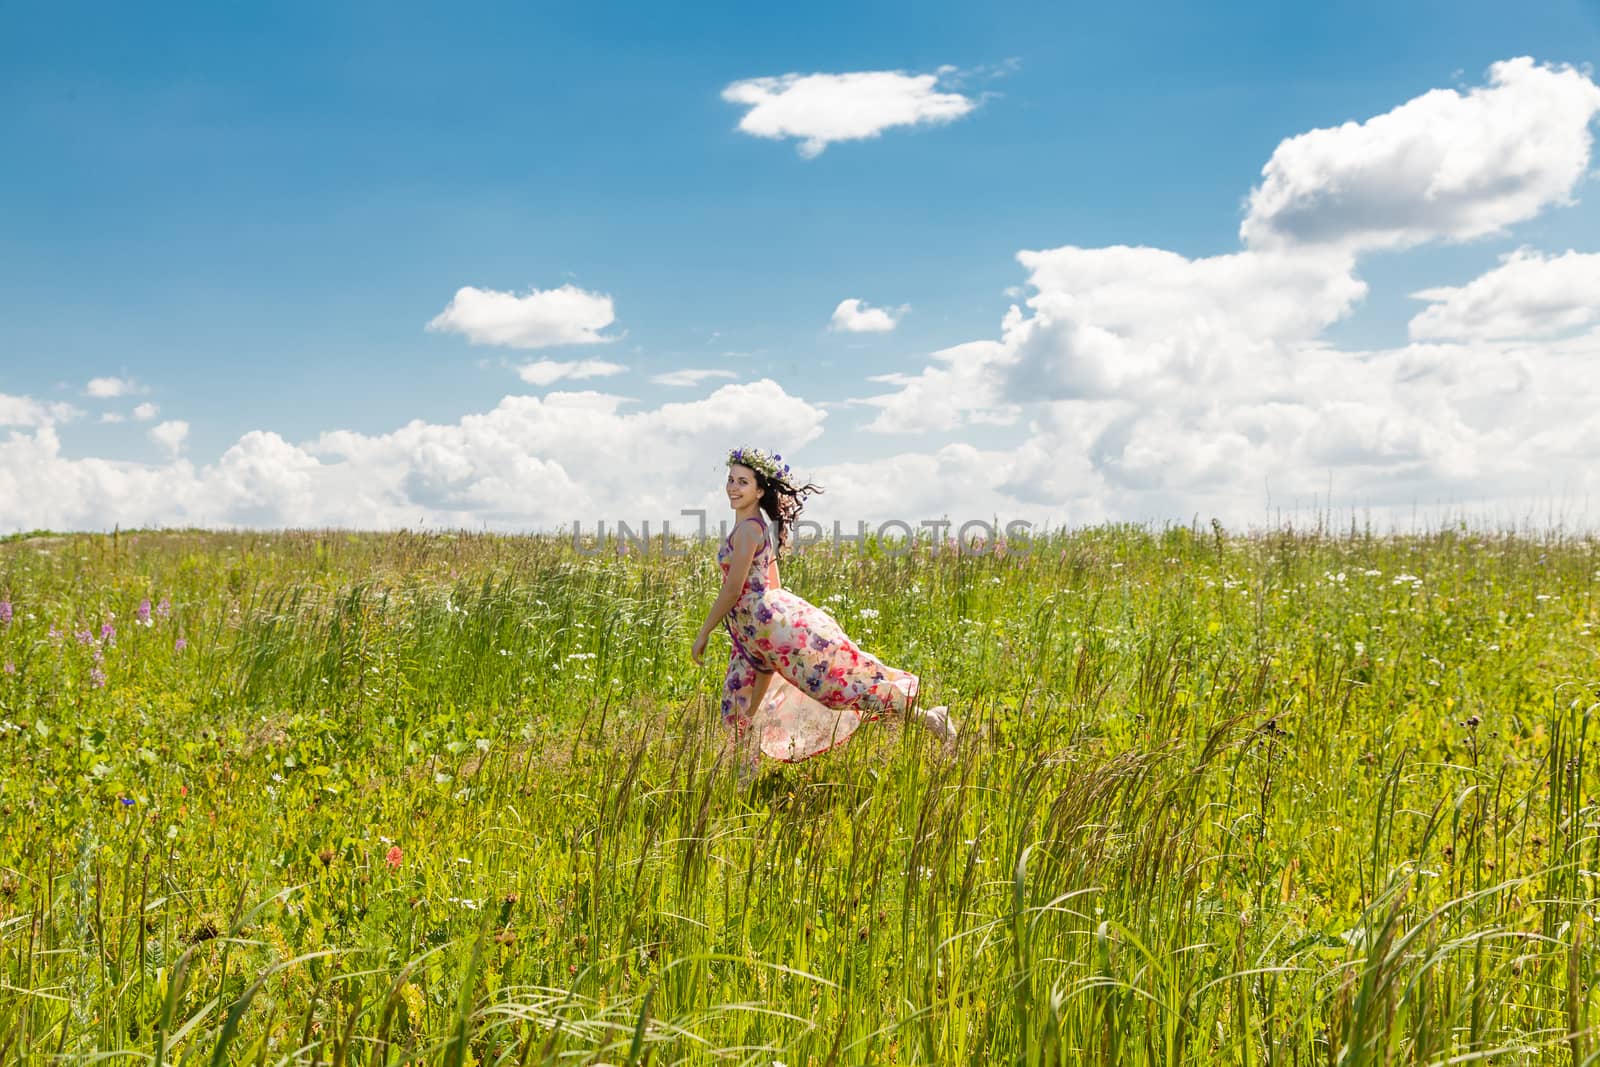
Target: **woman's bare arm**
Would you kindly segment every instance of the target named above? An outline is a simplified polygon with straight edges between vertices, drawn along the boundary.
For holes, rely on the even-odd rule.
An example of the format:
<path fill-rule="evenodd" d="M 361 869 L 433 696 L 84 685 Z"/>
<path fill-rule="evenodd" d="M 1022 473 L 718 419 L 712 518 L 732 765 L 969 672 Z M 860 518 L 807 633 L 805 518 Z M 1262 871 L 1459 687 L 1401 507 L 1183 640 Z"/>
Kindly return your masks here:
<path fill-rule="evenodd" d="M 721 589 L 700 631 L 701 636 L 708 636 L 732 609 L 740 597 L 751 564 L 760 542 L 760 535 L 747 526 L 742 525 L 733 534 L 731 540 L 733 550 L 728 571 L 724 578 Z"/>

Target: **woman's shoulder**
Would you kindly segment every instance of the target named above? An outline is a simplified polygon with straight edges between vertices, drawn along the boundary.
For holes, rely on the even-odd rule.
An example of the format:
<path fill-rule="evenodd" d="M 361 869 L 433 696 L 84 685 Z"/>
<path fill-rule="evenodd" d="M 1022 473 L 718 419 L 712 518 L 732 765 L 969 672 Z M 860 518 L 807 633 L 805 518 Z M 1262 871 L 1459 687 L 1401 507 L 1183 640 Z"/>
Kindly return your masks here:
<path fill-rule="evenodd" d="M 767 529 L 766 524 L 757 518 L 753 517 L 738 523 L 730 535 L 729 541 L 744 544 L 758 544 L 765 541 Z"/>

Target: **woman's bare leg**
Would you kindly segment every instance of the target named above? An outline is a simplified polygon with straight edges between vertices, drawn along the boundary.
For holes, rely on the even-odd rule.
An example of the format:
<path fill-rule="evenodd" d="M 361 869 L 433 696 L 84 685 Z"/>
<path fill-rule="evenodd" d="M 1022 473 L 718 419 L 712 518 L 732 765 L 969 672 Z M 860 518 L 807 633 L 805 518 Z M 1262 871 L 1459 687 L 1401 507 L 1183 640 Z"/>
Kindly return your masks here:
<path fill-rule="evenodd" d="M 738 754 L 741 782 L 752 780 L 759 769 L 760 751 L 760 734 L 763 724 L 759 722 L 758 716 L 773 676 L 769 673 L 757 673 L 750 692 L 749 715 L 752 725 L 744 731 L 745 735 L 741 740 L 742 748 Z"/>
<path fill-rule="evenodd" d="M 947 706 L 940 705 L 924 710 L 920 705 L 920 688 L 901 705 L 902 716 L 906 722 L 916 724 L 938 737 L 947 749 L 953 746 L 957 735 L 956 725 L 949 719 Z"/>
<path fill-rule="evenodd" d="M 771 674 L 758 672 L 734 650 L 730 655 L 721 708 L 722 721 L 731 729 L 724 755 L 732 757 L 742 784 L 751 781 L 759 768 L 760 744 L 759 726 L 755 721 L 771 681 Z"/>
<path fill-rule="evenodd" d="M 916 723 L 940 739 L 947 749 L 952 748 L 956 740 L 957 730 L 955 723 L 950 719 L 946 705 L 940 705 L 924 710 L 917 699 L 913 698 L 906 708 L 906 719 Z"/>

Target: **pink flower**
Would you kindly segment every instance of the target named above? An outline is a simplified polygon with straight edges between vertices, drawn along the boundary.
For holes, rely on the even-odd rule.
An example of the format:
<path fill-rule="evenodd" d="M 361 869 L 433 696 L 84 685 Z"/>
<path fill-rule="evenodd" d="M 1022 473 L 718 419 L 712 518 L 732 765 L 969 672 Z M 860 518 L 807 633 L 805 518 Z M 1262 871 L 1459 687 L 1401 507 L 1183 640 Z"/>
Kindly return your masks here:
<path fill-rule="evenodd" d="M 151 614 L 151 601 L 147 598 L 143 598 L 140 603 L 137 609 L 136 614 L 137 624 L 147 626 L 152 625 Z"/>
<path fill-rule="evenodd" d="M 4 663 L 3 668 L 5 674 L 11 675 L 16 673 L 16 667 L 14 663 L 8 660 Z"/>
<path fill-rule="evenodd" d="M 187 646 L 186 638 L 180 637 L 174 641 L 174 652 L 181 652 L 185 650 Z"/>
<path fill-rule="evenodd" d="M 9 625 L 13 619 L 13 606 L 7 598 L 6 600 L 0 600 L 0 625 Z"/>
<path fill-rule="evenodd" d="M 401 848 L 397 845 L 393 845 L 386 854 L 385 859 L 391 869 L 398 870 L 401 866 L 403 855 Z"/>
<path fill-rule="evenodd" d="M 163 597 L 155 609 L 156 615 L 161 618 L 166 618 L 170 616 L 171 612 L 171 607 L 169 598 Z"/>

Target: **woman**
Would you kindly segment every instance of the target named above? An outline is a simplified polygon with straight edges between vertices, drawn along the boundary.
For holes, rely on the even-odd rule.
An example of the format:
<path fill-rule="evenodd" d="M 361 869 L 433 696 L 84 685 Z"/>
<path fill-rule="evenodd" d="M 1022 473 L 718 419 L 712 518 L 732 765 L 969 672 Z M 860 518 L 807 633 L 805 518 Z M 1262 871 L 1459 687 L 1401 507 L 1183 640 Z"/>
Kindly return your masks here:
<path fill-rule="evenodd" d="M 711 632 L 723 622 L 733 643 L 721 703 L 722 720 L 733 729 L 736 742 L 743 741 L 754 725 L 758 737 L 741 766 L 741 778 L 754 774 L 761 752 L 789 763 L 808 758 L 844 743 L 864 718 L 876 719 L 887 712 L 919 722 L 950 746 L 957 732 L 943 705 L 924 712 L 916 707 L 920 680 L 913 674 L 889 667 L 856 646 L 831 616 L 781 586 L 773 543 L 762 510 L 777 524 L 776 550 L 782 551 L 806 495 L 821 490 L 815 484 L 795 485 L 780 455 L 769 456 L 755 447 L 730 451 L 726 489 L 737 520 L 733 531 L 720 547 L 717 559 L 724 576 L 722 588 L 692 646 L 691 658 L 700 665 Z"/>

